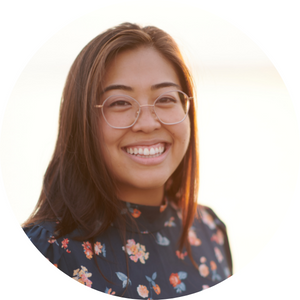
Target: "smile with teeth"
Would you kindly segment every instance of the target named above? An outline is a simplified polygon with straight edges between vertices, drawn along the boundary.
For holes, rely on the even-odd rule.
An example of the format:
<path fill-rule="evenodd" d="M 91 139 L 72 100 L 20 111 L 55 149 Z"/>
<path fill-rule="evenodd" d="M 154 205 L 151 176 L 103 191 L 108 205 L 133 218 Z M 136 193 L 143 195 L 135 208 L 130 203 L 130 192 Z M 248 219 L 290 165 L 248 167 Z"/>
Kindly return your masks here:
<path fill-rule="evenodd" d="M 165 146 L 141 147 L 135 146 L 137 147 L 127 147 L 125 148 L 128 154 L 135 155 L 135 156 L 151 158 L 156 157 L 160 155 L 165 151 Z"/>

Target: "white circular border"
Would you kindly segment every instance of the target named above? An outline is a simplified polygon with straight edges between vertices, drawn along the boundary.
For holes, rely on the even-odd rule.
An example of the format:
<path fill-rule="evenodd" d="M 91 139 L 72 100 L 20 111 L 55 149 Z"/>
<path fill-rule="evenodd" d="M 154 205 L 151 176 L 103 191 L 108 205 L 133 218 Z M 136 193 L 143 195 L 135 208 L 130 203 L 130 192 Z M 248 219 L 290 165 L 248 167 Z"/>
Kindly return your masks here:
<path fill-rule="evenodd" d="M 297 1 L 280 1 L 276 2 L 264 0 L 242 1 L 223 0 L 199 1 L 184 1 L 190 2 L 223 18 L 237 27 L 255 41 L 268 56 L 279 72 L 288 89 L 296 111 L 299 125 L 300 116 L 299 105 L 300 92 L 298 88 L 300 63 L 299 57 L 300 47 L 298 40 L 300 23 L 297 13 Z M 2 46 L 1 51 L 1 72 L 2 94 L 0 105 L 1 124 L 5 107 L 16 80 L 29 60 L 42 44 L 50 38 L 53 34 L 73 20 L 87 13 L 104 5 L 103 1 L 85 1 L 84 5 L 73 1 L 52 1 L 46 4 L 35 0 L 23 2 L 19 1 L 12 1 L 2 6 L 1 25 Z M 259 299 L 277 297 L 293 299 L 300 294 L 297 288 L 297 271 L 300 265 L 297 255 L 298 217 L 300 193 L 300 180 L 298 180 L 297 189 L 292 203 L 280 229 L 254 261 L 238 274 L 211 289 L 201 292 L 202 299 L 219 299 L 224 297 L 234 299 L 251 299 L 255 297 Z M 32 299 L 45 299 L 77 296 L 99 296 L 98 292 L 79 285 L 74 280 L 64 281 L 65 275 L 49 268 L 45 275 L 45 267 L 48 262 L 37 251 L 33 253 L 30 243 L 21 230 L 8 202 L 1 177 L 0 187 L 1 207 L 1 273 L 2 285 L 1 294 L 8 295 L 12 298 L 16 296 L 28 296 Z M 32 269 L 29 262 L 33 257 L 38 262 Z M 190 295 L 188 299 L 199 297 L 199 295 Z M 19 49 L 17 56 L 13 49 Z M 23 260 L 27 255 L 28 261 Z M 119 2 L 114 0 L 111 4 Z"/>

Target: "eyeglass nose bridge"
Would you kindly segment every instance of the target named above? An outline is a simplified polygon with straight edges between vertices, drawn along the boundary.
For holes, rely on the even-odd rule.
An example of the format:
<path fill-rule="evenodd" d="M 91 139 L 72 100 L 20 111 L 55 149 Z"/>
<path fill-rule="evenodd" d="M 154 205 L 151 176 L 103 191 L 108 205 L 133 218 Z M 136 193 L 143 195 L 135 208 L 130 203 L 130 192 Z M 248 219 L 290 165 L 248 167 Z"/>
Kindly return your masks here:
<path fill-rule="evenodd" d="M 139 110 L 137 112 L 136 119 L 134 125 L 137 122 L 141 112 L 141 108 L 144 107 L 152 107 L 152 111 L 151 113 L 156 119 L 156 120 L 160 121 L 160 120 L 155 111 L 155 105 L 153 104 L 146 104 L 142 105 L 139 105 Z"/>

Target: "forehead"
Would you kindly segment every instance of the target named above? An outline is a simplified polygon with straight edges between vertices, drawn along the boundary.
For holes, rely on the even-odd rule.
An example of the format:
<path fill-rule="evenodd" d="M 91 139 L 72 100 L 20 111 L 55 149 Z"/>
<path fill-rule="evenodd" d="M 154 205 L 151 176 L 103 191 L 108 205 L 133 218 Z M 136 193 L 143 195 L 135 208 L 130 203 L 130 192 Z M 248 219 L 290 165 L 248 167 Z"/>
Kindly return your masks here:
<path fill-rule="evenodd" d="M 163 82 L 172 82 L 180 86 L 180 80 L 172 63 L 163 56 L 155 49 L 151 47 L 142 47 L 134 50 L 126 50 L 120 53 L 113 58 L 111 60 L 107 65 L 106 72 L 103 83 L 104 88 L 110 85 L 125 85 L 130 87 L 134 90 L 139 90 L 150 89 L 151 86 L 159 84 Z"/>

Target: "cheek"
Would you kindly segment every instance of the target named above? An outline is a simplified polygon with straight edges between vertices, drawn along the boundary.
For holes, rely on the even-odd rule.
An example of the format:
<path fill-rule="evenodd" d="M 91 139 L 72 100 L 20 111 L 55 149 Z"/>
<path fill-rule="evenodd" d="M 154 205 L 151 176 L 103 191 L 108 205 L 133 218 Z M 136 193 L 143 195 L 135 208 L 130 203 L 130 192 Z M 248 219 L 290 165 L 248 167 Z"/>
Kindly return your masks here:
<path fill-rule="evenodd" d="M 190 140 L 190 121 L 188 117 L 184 122 L 180 123 L 177 128 L 174 128 L 173 133 L 174 138 L 180 146 L 181 148 L 182 146 L 182 151 L 185 153 L 189 144 Z"/>
<path fill-rule="evenodd" d="M 107 167 L 110 168 L 109 164 L 107 164 L 107 162 L 111 162 L 116 151 L 119 139 L 120 139 L 120 132 L 114 129 L 107 125 L 105 121 L 101 121 L 100 123 L 99 121 L 99 140 L 101 152 L 99 155 L 102 155 L 103 158 L 106 163 Z"/>

